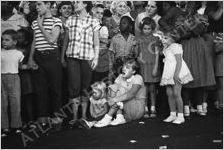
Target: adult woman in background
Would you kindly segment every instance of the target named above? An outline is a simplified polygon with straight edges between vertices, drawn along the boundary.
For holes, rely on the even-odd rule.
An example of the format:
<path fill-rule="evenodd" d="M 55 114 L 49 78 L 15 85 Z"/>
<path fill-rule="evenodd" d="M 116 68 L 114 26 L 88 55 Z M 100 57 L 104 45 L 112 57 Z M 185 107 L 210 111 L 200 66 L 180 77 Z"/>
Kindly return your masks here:
<path fill-rule="evenodd" d="M 159 27 L 158 22 L 161 17 L 157 14 L 158 6 L 158 2 L 154 1 L 148 1 L 148 3 L 145 8 L 145 12 L 139 14 L 136 19 L 135 22 L 135 35 L 136 37 L 140 36 L 141 32 L 139 26 L 142 21 L 145 17 L 147 17 L 151 18 L 155 21 L 156 25 L 155 31 L 157 31 Z"/>

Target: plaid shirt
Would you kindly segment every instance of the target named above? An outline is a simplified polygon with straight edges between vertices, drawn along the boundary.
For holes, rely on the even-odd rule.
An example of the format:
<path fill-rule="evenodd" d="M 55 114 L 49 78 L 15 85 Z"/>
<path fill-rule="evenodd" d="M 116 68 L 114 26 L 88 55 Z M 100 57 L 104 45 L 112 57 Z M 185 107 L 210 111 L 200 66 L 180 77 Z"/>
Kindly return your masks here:
<path fill-rule="evenodd" d="M 69 17 L 65 24 L 65 28 L 66 26 L 69 30 L 69 41 L 68 48 L 66 52 L 67 57 L 78 58 L 76 59 L 87 60 L 91 60 L 93 59 L 95 55 L 94 46 L 94 31 L 95 31 L 99 30 L 100 26 L 100 24 L 96 18 L 95 20 L 92 16 L 88 15 L 88 16 L 84 18 L 80 18 L 77 16 L 73 16 Z"/>

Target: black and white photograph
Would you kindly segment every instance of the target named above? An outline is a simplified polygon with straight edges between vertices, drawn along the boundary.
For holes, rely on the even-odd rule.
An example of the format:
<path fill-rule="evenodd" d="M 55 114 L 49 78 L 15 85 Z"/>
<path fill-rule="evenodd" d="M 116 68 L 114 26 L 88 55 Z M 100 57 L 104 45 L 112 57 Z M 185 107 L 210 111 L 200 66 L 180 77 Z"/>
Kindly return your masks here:
<path fill-rule="evenodd" d="M 1 149 L 223 149 L 223 1 L 123 1 L 116 0 L 94 1 L 8 1 L 1 0 L 1 143 Z"/>

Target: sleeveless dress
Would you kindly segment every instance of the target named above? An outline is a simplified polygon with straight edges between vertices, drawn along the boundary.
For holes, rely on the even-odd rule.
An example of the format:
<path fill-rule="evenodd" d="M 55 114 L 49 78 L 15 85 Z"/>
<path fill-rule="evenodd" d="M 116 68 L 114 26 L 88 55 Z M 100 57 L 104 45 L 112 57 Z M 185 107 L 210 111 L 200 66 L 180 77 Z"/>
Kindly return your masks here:
<path fill-rule="evenodd" d="M 173 77 L 174 79 L 174 75 L 176 67 L 177 62 L 176 61 L 175 54 L 181 54 L 182 57 L 183 55 L 183 49 L 181 44 L 173 43 L 168 48 L 164 49 L 163 53 L 165 56 L 164 61 L 163 59 L 164 64 L 164 68 L 160 85 L 164 86 L 167 85 L 174 85 L 175 83 Z M 179 75 L 180 81 L 180 82 L 182 85 L 185 84 L 190 83 L 188 82 L 193 81 L 193 78 L 184 60 L 182 58 L 182 64 Z"/>

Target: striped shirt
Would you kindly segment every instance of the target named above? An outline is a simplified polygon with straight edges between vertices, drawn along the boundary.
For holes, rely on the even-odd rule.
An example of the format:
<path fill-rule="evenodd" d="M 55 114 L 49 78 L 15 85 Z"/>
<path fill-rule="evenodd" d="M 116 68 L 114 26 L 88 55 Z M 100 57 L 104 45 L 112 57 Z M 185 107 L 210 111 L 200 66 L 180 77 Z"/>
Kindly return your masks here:
<path fill-rule="evenodd" d="M 34 31 L 35 35 L 35 49 L 39 50 L 40 51 L 48 50 L 52 50 L 58 47 L 57 45 L 57 41 L 54 43 L 53 44 L 48 42 L 44 35 L 41 31 L 38 25 L 38 23 L 36 19 L 34 22 L 33 20 L 32 26 L 31 26 Z M 44 18 L 43 23 L 43 27 L 47 32 L 51 33 L 53 28 L 56 26 L 60 26 L 58 27 L 62 28 L 62 21 L 59 19 L 54 17 L 50 17 L 48 18 Z"/>
<path fill-rule="evenodd" d="M 76 59 L 87 60 L 91 60 L 93 59 L 95 55 L 94 46 L 94 31 L 95 31 L 99 30 L 100 26 L 100 24 L 98 20 L 93 18 L 92 16 L 88 15 L 88 16 L 84 18 L 80 18 L 77 16 L 70 16 L 66 22 L 65 25 L 66 29 L 67 27 L 69 31 L 69 41 L 68 48 L 66 52 L 67 57 L 78 58 Z"/>

